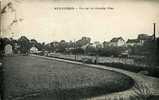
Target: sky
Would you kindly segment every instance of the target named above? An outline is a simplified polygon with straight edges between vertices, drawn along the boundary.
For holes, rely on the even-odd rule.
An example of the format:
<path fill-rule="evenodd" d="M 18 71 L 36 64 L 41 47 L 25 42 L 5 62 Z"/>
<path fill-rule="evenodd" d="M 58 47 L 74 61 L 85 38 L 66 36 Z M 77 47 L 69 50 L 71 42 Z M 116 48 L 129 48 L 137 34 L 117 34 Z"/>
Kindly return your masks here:
<path fill-rule="evenodd" d="M 158 37 L 159 35 L 159 0 L 102 0 L 98 1 L 92 0 L 71 0 L 64 1 L 50 0 L 26 0 L 20 1 L 16 0 L 3 0 L 2 3 L 2 8 L 10 1 L 14 4 L 12 6 L 14 10 L 8 10 L 6 13 L 2 14 L 2 36 L 9 37 L 18 38 L 21 36 L 26 36 L 30 39 L 34 38 L 40 42 L 48 42 L 64 40 L 68 41 L 73 40 L 79 40 L 82 36 L 86 36 L 91 37 L 92 41 L 110 41 L 114 37 L 123 37 L 125 40 L 130 39 L 137 38 L 138 34 L 145 33 L 151 35 L 153 34 L 153 25 L 154 21 L 157 25 L 156 30 Z M 70 10 L 66 9 L 62 9 L 60 8 L 70 7 L 75 8 Z M 106 8 L 104 9 L 94 9 L 96 8 Z M 12 23 L 16 19 L 19 21 Z"/>

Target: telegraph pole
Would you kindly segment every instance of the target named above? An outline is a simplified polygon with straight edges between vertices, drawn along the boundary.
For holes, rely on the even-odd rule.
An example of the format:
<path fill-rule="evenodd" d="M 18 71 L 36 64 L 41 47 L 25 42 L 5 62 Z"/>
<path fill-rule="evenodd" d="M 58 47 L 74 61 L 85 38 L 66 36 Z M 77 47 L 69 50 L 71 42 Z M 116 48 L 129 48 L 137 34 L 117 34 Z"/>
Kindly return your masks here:
<path fill-rule="evenodd" d="M 158 45 L 156 37 L 156 23 L 153 23 L 153 39 L 154 47 L 152 52 L 155 52 L 153 54 L 153 58 L 155 66 L 157 63 L 158 65 Z"/>
<path fill-rule="evenodd" d="M 156 39 L 156 23 L 153 23 L 153 37 L 155 41 Z"/>
<path fill-rule="evenodd" d="M 75 58 L 75 62 L 77 57 L 76 52 L 76 42 L 74 38 L 74 48 Z"/>

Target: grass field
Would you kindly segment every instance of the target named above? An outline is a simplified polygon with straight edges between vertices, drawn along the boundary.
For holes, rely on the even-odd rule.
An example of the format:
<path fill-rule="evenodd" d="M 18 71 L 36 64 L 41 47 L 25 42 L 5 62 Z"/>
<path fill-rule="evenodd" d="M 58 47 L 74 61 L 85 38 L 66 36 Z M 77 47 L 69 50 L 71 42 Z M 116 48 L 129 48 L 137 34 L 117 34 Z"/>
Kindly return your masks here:
<path fill-rule="evenodd" d="M 136 60 L 128 58 L 124 58 L 112 57 L 104 57 L 98 56 L 97 63 L 101 65 L 104 65 L 113 67 L 126 70 L 131 71 L 137 73 L 144 71 L 148 72 L 147 73 L 146 75 L 155 77 L 159 77 L 159 67 L 155 66 L 149 65 L 140 61 L 141 60 Z M 74 61 L 75 59 L 75 55 L 69 55 L 57 53 L 58 54 L 47 55 L 50 57 L 63 59 L 72 60 Z M 76 57 L 76 61 L 78 61 L 83 62 L 82 58 L 86 58 L 91 60 L 93 60 L 88 63 L 96 63 L 94 62 L 96 58 L 95 56 L 91 56 L 77 55 Z"/>
<path fill-rule="evenodd" d="M 85 65 L 80 65 L 63 62 L 61 62 L 53 60 L 44 59 L 36 57 L 26 56 L 17 56 L 13 57 L 8 57 L 4 58 L 4 66 L 3 66 L 5 70 L 4 76 L 5 92 L 4 90 L 6 100 L 9 98 L 9 100 L 11 100 L 16 97 L 29 95 L 30 94 L 37 93 L 41 94 L 34 98 L 34 100 L 40 100 L 39 97 L 42 98 L 42 97 L 46 98 L 46 96 L 50 98 L 55 98 L 52 100 L 69 100 L 73 99 L 73 100 L 86 97 L 101 95 L 108 93 L 110 93 L 124 90 L 130 88 L 133 84 L 133 80 L 130 78 L 122 74 L 115 72 L 111 71 L 92 68 L 89 67 Z M 30 98 L 25 98 L 25 100 L 33 100 L 32 97 Z"/>

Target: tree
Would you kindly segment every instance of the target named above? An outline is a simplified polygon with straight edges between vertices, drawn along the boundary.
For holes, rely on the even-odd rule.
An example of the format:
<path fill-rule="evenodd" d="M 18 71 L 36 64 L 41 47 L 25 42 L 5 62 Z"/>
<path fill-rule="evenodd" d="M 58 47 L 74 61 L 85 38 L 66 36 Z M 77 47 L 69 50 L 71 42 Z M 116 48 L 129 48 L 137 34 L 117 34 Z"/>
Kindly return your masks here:
<path fill-rule="evenodd" d="M 0 38 L 0 57 L 2 57 L 4 49 L 5 44 L 3 38 Z"/>
<path fill-rule="evenodd" d="M 21 53 L 25 53 L 24 54 L 28 53 L 31 46 L 31 45 L 28 38 L 24 36 L 21 36 L 18 40 L 18 44 L 20 45 L 20 49 Z"/>
<path fill-rule="evenodd" d="M 4 44 L 4 45 L 9 44 L 12 42 L 7 38 L 2 38 L 2 40 Z"/>
<path fill-rule="evenodd" d="M 82 37 L 82 39 L 81 39 L 76 42 L 76 46 L 81 48 L 81 47 L 85 45 L 90 44 L 91 40 L 91 38 L 87 37 Z"/>
<path fill-rule="evenodd" d="M 66 46 L 66 41 L 65 40 L 61 40 L 59 43 L 58 47 L 58 51 L 62 53 L 64 53 L 66 50 L 67 44 Z"/>
<path fill-rule="evenodd" d="M 92 46 L 89 45 L 89 47 L 88 45 L 85 51 L 86 54 L 91 55 L 95 55 L 96 53 L 96 48 Z"/>
<path fill-rule="evenodd" d="M 40 51 L 44 49 L 45 47 L 44 48 L 45 44 L 46 43 L 42 43 L 42 44 L 38 42 L 36 41 L 38 40 L 32 39 L 30 41 L 31 46 L 34 46 L 39 49 L 37 50 L 41 50 Z"/>
<path fill-rule="evenodd" d="M 32 46 L 36 46 L 38 43 L 35 39 L 31 39 L 30 42 Z"/>

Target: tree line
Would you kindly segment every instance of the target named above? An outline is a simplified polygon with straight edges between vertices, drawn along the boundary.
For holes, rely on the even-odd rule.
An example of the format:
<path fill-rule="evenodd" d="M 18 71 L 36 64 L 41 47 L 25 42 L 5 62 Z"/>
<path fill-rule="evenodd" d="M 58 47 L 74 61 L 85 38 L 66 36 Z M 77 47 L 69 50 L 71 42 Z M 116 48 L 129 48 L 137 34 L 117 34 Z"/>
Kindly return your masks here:
<path fill-rule="evenodd" d="M 14 53 L 17 53 L 18 49 L 22 54 L 26 54 L 29 53 L 30 48 L 34 46 L 40 51 L 44 51 L 60 53 L 67 54 L 76 54 L 93 55 L 106 56 L 108 57 L 113 56 L 118 57 L 119 55 L 127 50 L 130 56 L 131 55 L 135 55 L 144 56 L 150 59 L 156 60 L 158 57 L 158 52 L 159 46 L 158 48 L 159 42 L 158 44 L 159 39 L 158 38 L 155 40 L 149 41 L 143 42 L 145 43 L 141 46 L 137 46 L 119 47 L 108 46 L 110 47 L 105 47 L 99 46 L 102 44 L 99 44 L 95 46 L 90 45 L 91 43 L 91 38 L 87 37 L 83 37 L 80 39 L 76 41 L 71 41 L 67 42 L 64 40 L 59 41 L 55 41 L 48 43 L 47 44 L 43 42 L 41 43 L 34 39 L 30 39 L 30 40 L 26 37 L 25 36 L 21 36 L 19 39 L 7 38 L 0 38 L 0 54 L 2 55 L 4 52 L 4 48 L 6 44 L 11 44 L 13 48 Z M 151 60 L 148 61 L 151 62 Z"/>

